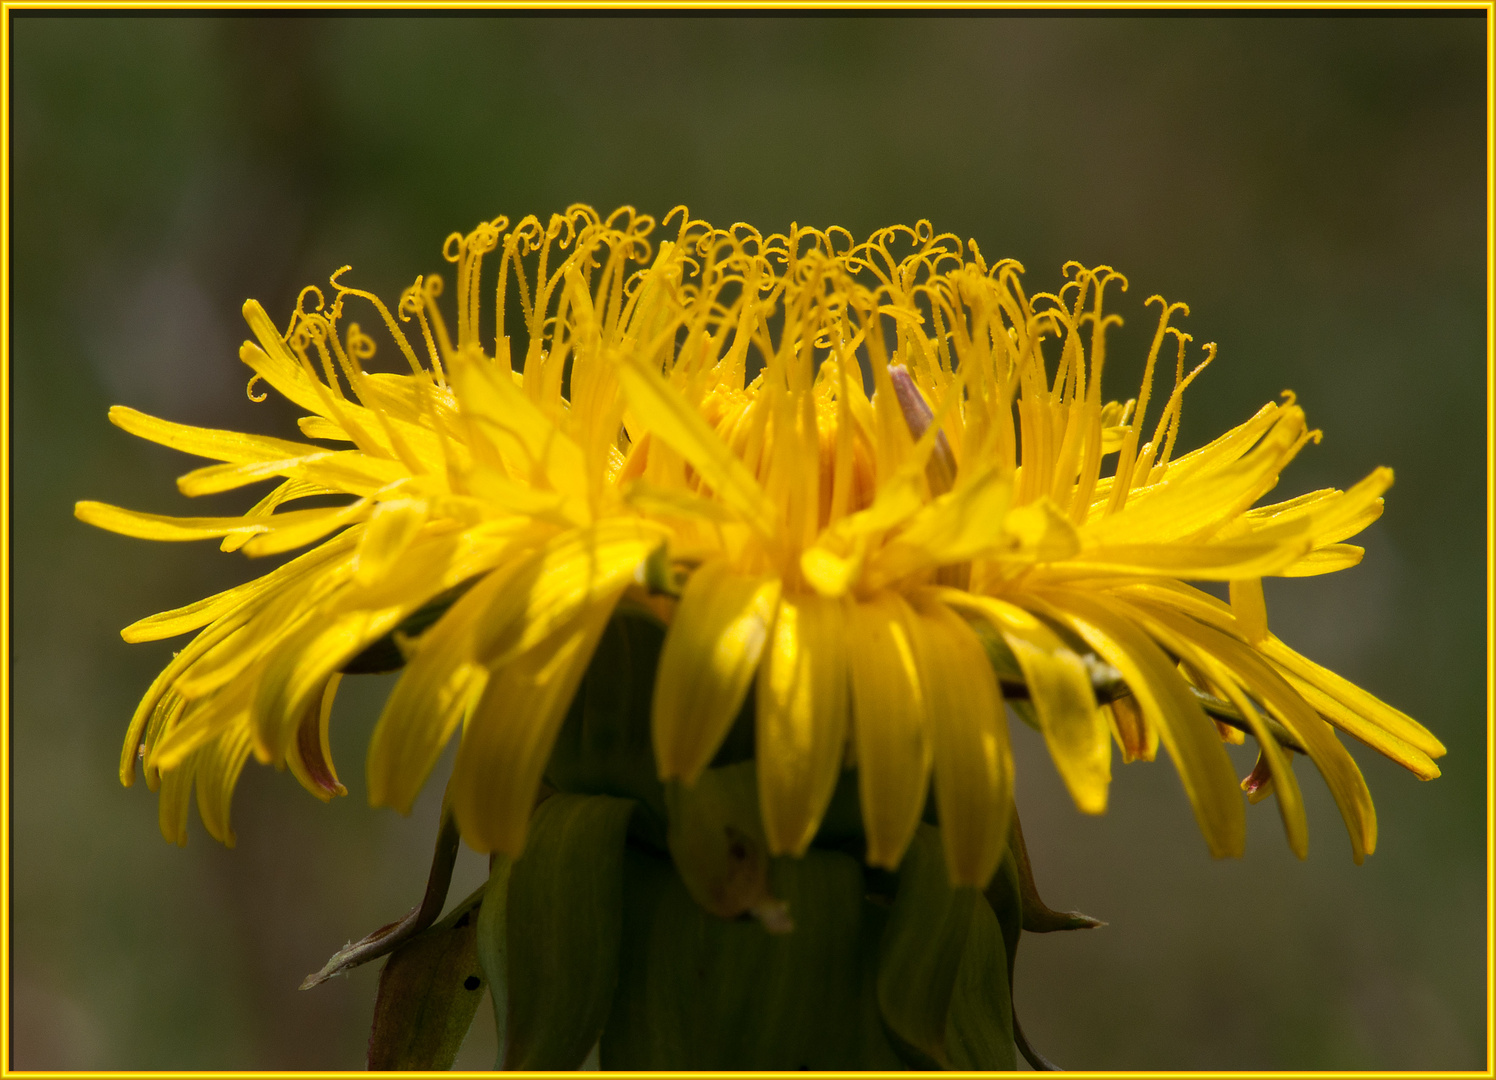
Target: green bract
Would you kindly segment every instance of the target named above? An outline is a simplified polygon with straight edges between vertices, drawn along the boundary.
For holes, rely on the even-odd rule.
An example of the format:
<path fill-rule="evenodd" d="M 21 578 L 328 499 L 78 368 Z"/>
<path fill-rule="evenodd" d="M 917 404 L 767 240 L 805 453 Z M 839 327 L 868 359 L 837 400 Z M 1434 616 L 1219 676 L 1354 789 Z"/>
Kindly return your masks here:
<path fill-rule="evenodd" d="M 521 858 L 495 857 L 489 883 L 445 919 L 398 943 L 382 977 L 369 1065 L 390 1068 L 449 1068 L 487 984 L 500 1038 L 498 1069 L 569 1070 L 590 1060 L 609 1070 L 1012 1069 L 1016 1058 L 1010 987 L 1020 932 L 1098 925 L 1087 917 L 1052 912 L 1037 899 L 1017 832 L 986 891 L 951 886 L 932 807 L 896 873 L 865 866 L 854 768 L 845 771 L 811 848 L 799 858 L 768 856 L 760 822 L 749 701 L 715 761 L 692 786 L 656 779 L 649 739 L 652 678 L 664 634 L 658 623 L 638 611 L 612 619 L 560 732 Z M 450 874 L 450 845 L 440 846 L 433 878 Z"/>

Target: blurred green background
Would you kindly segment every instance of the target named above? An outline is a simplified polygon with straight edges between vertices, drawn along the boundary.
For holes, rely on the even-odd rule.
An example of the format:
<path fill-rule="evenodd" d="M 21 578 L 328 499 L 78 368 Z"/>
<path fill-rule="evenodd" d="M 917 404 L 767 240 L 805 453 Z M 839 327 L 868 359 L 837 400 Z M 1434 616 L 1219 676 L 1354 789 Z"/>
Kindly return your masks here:
<path fill-rule="evenodd" d="M 362 750 L 388 682 L 366 676 L 339 699 L 333 750 L 352 795 L 324 808 L 285 775 L 250 764 L 236 800 L 237 849 L 219 848 L 196 823 L 185 851 L 162 842 L 150 793 L 117 785 L 118 744 L 133 705 L 177 643 L 125 646 L 119 627 L 257 572 L 211 545 L 155 545 L 89 530 L 71 517 L 80 497 L 175 514 L 238 512 L 256 495 L 188 503 L 172 484 L 189 459 L 128 437 L 105 420 L 116 401 L 182 422 L 293 434 L 291 406 L 246 400 L 238 308 L 251 295 L 283 319 L 300 287 L 352 262 L 353 280 L 392 298 L 420 272 L 442 269 L 442 238 L 488 217 L 627 203 L 659 216 L 679 202 L 718 223 L 842 225 L 856 232 L 923 217 L 1026 264 L 1030 290 L 1056 287 L 1064 259 L 1112 263 L 1132 278 L 1108 365 L 1110 396 L 1131 397 L 1154 317 L 1141 304 L 1154 291 L 1192 304 L 1187 329 L 1222 352 L 1188 395 L 1181 449 L 1198 444 L 1291 386 L 1326 440 L 1304 452 L 1275 494 L 1350 484 L 1381 463 L 1398 473 L 1363 566 L 1331 578 L 1269 582 L 1270 617 L 1281 637 L 1427 723 L 1449 746 L 1443 779 L 1424 784 L 1354 745 L 1380 808 L 1381 849 L 1359 869 L 1322 783 L 1301 767 L 1312 825 L 1311 859 L 1289 854 L 1271 802 L 1252 809 L 1246 858 L 1211 861 L 1169 763 L 1119 767 L 1109 814 L 1085 819 L 1070 805 L 1038 740 L 1018 729 L 1019 803 L 1045 899 L 1108 920 L 1098 932 L 1024 938 L 1015 1003 L 1035 1046 L 1070 1069 L 1414 1069 L 1483 1068 L 1486 1028 L 1484 597 L 1485 29 L 1482 19 L 457 19 L 56 19 L 15 15 L 12 24 L 13 751 L 12 1064 L 19 1068 L 361 1068 L 377 974 L 368 968 L 304 994 L 296 985 L 342 943 L 400 915 L 420 896 L 434 830 L 435 793 L 408 819 L 366 807 Z M 484 1009 L 460 1063 L 486 1068 L 494 1038 Z M 483 878 L 483 861 L 465 852 L 453 899 Z"/>

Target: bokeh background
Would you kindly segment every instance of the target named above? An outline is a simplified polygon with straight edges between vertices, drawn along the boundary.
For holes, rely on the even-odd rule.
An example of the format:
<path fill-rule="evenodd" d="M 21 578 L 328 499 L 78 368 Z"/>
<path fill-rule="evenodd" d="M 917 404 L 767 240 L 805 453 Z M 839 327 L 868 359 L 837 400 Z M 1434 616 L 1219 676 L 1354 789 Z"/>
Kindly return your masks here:
<path fill-rule="evenodd" d="M 250 764 L 236 801 L 237 849 L 221 849 L 196 824 L 184 851 L 160 839 L 153 796 L 114 778 L 125 719 L 175 643 L 125 646 L 119 626 L 243 580 L 256 569 L 210 545 L 152 545 L 87 529 L 71 517 L 74 500 L 94 497 L 160 513 L 237 513 L 254 495 L 190 504 L 172 484 L 189 460 L 111 428 L 105 410 L 117 401 L 182 422 L 295 434 L 289 405 L 246 400 L 238 308 L 251 295 L 281 319 L 300 287 L 352 262 L 356 281 L 389 297 L 440 261 L 442 238 L 492 216 L 630 203 L 659 216 L 679 202 L 717 222 L 840 224 L 856 232 L 923 217 L 1026 264 L 1031 289 L 1056 287 L 1064 259 L 1112 263 L 1132 278 L 1108 364 L 1111 396 L 1131 397 L 1153 321 L 1142 301 L 1154 291 L 1191 303 L 1195 342 L 1219 341 L 1220 358 L 1188 395 L 1181 447 L 1198 444 L 1291 386 L 1326 437 L 1291 468 L 1277 494 L 1350 484 L 1381 463 L 1398 473 L 1363 566 L 1330 578 L 1268 583 L 1269 614 L 1281 637 L 1429 724 L 1450 747 L 1443 778 L 1425 785 L 1355 745 L 1381 812 L 1380 850 L 1359 869 L 1321 780 L 1301 768 L 1311 815 L 1312 857 L 1301 864 L 1287 850 L 1271 803 L 1253 809 L 1245 859 L 1211 861 L 1169 763 L 1118 767 L 1110 813 L 1091 820 L 1073 810 L 1033 733 L 1018 729 L 1019 803 L 1045 898 L 1108 920 L 1095 932 L 1024 939 L 1015 1002 L 1034 1044 L 1067 1068 L 1427 1069 L 1484 1067 L 1486 1038 L 1484 597 L 1485 27 L 1482 18 L 584 19 L 46 18 L 12 13 L 12 1065 L 22 1068 L 360 1068 L 377 975 L 368 968 L 304 994 L 296 984 L 345 941 L 400 915 L 420 896 L 434 830 L 434 795 L 408 819 L 366 807 L 361 754 L 387 682 L 366 676 L 338 700 L 333 749 L 351 796 L 325 808 L 284 775 Z M 487 1067 L 494 1039 L 485 1007 L 460 1064 Z M 483 861 L 465 852 L 453 899 L 483 879 Z"/>

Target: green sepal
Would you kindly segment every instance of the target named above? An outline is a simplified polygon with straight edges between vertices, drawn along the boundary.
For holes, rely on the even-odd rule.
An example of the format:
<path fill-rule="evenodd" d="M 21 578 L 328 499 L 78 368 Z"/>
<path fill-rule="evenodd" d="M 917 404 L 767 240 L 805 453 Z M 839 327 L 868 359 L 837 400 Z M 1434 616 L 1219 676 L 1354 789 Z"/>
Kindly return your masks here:
<path fill-rule="evenodd" d="M 634 801 L 610 796 L 558 793 L 545 800 L 535 811 L 523 855 L 512 863 L 497 861 L 488 886 L 490 901 L 480 930 L 479 955 L 494 989 L 495 1020 L 500 1036 L 499 1068 L 525 1070 L 576 1070 L 597 1042 L 606 1021 L 617 983 L 622 914 L 623 854 Z"/>
<path fill-rule="evenodd" d="M 482 969 L 488 981 L 497 1034 L 498 1056 L 496 1067 L 502 1068 L 507 1041 L 508 1015 L 508 890 L 513 861 L 500 853 L 491 857 L 489 880 L 484 887 L 484 898 L 480 909 L 476 936 L 477 954 Z"/>
<path fill-rule="evenodd" d="M 1037 731 L 1042 731 L 1036 711 L 1028 696 L 1028 689 L 1025 677 L 1015 655 L 999 632 L 983 619 L 977 619 L 967 624 L 982 644 L 991 668 L 999 683 L 1007 706 L 1022 722 Z"/>
<path fill-rule="evenodd" d="M 1010 939 L 1009 926 L 998 918 L 991 907 L 979 901 L 973 904 L 972 915 L 950 1005 L 946 1030 L 946 1049 L 951 1068 L 962 1070 L 1014 1070 L 1016 1066 L 1011 989 L 1014 953 L 1019 929 L 1014 925 Z"/>
<path fill-rule="evenodd" d="M 631 846 L 625 857 L 624 939 L 617 992 L 601 1045 L 601 1068 L 632 1070 L 762 1070 L 841 1069 L 866 1054 L 868 1014 L 859 987 L 864 978 L 862 913 L 866 904 L 861 866 L 848 855 L 813 849 L 800 859 L 776 858 L 770 865 L 770 886 L 788 905 L 794 931 L 774 935 L 752 919 L 725 920 L 709 913 L 696 902 L 669 862 Z M 886 1047 L 871 1067 L 900 1067 Z"/>
<path fill-rule="evenodd" d="M 983 893 L 1000 927 L 1006 952 L 1010 986 L 1018 947 L 1024 926 L 1025 912 L 1017 858 L 1011 841 L 996 872 Z"/>
<path fill-rule="evenodd" d="M 650 726 L 653 680 L 664 635 L 663 629 L 646 619 L 620 615 L 613 618 L 605 630 L 561 728 L 546 769 L 546 780 L 559 791 L 608 795 L 639 800 L 651 813 L 635 823 L 652 843 L 664 848 L 665 798 L 654 760 Z"/>
<path fill-rule="evenodd" d="M 1035 916 L 1030 904 L 1037 901 L 1047 917 L 1061 917 L 1038 902 L 1029 870 L 1016 812 L 1009 844 L 997 871 L 985 891 L 986 898 L 1001 930 L 1007 954 L 1007 987 L 1013 1044 L 1035 1071 L 1052 1071 L 1058 1068 L 1028 1043 L 1018 1019 L 1016 1007 L 1012 1003 L 1017 949 L 1023 932 Z M 1093 920 L 1076 925 L 1051 926 L 1050 929 L 1067 929 L 1090 925 L 1104 925 Z M 1089 918 L 1070 913 L 1070 917 L 1084 919 Z"/>
<path fill-rule="evenodd" d="M 671 560 L 668 545 L 662 543 L 650 552 L 643 565 L 642 574 L 644 587 L 651 593 L 662 594 L 678 598 L 681 594 L 684 586 L 684 572 L 676 567 Z"/>
<path fill-rule="evenodd" d="M 952 999 L 980 893 L 971 888 L 951 888 L 938 829 L 921 822 L 899 869 L 897 889 L 879 949 L 877 991 L 882 1016 L 895 1037 L 938 1067 L 950 1067 L 946 1035 Z"/>
<path fill-rule="evenodd" d="M 865 834 L 862 820 L 859 790 L 859 772 L 855 769 L 843 769 L 838 776 L 838 780 L 813 842 L 817 846 L 841 848 L 849 853 L 855 849 L 860 861 L 865 851 Z"/>
<path fill-rule="evenodd" d="M 755 769 L 751 762 L 704 771 L 692 787 L 675 780 L 666 785 L 666 800 L 669 812 L 668 846 L 675 865 L 692 897 L 707 911 L 722 918 L 734 918 L 747 912 L 765 913 L 765 906 L 773 902 L 768 879 L 770 861 L 762 829 Z"/>
<path fill-rule="evenodd" d="M 444 919 L 407 940 L 390 955 L 381 972 L 368 1051 L 369 1070 L 449 1070 L 470 1027 L 486 984 L 477 956 L 477 925 L 487 886 L 476 890 Z"/>
<path fill-rule="evenodd" d="M 860 909 L 860 934 L 859 953 L 862 959 L 862 972 L 859 989 L 858 1042 L 854 1068 L 872 1071 L 902 1071 L 912 1068 L 936 1068 L 935 1063 L 921 1059 L 916 1062 L 895 1046 L 896 1039 L 890 1033 L 884 1020 L 878 998 L 878 960 L 880 944 L 888 922 L 890 904 L 887 899 L 870 890 L 864 896 Z M 868 884 L 869 870 L 864 867 L 864 884 Z M 872 871 L 876 874 L 887 873 L 883 871 Z"/>
<path fill-rule="evenodd" d="M 999 631 L 982 618 L 967 623 L 982 644 L 991 668 L 999 682 L 1006 704 L 1020 720 L 1035 730 L 1043 730 L 1031 699 L 1028 684 L 1016 657 Z M 1086 667 L 1097 703 L 1107 703 L 1129 692 L 1117 669 L 1106 663 L 1069 627 L 1043 618 L 1044 623 L 1079 657 Z M 1246 729 L 1244 723 L 1228 703 L 1218 703 L 1224 706 L 1227 714 L 1220 717 L 1226 722 Z M 1214 699 L 1197 691 L 1196 695 L 1208 712 Z"/>
<path fill-rule="evenodd" d="M 715 769 L 754 760 L 756 751 L 756 682 L 750 682 L 743 704 L 709 764 Z"/>
<path fill-rule="evenodd" d="M 1013 862 L 1020 892 L 1022 907 L 1022 930 L 1038 933 L 1094 928 L 1106 925 L 1104 922 L 1077 911 L 1060 912 L 1049 908 L 1039 896 L 1018 818 L 1015 810 L 1004 864 Z"/>
<path fill-rule="evenodd" d="M 1005 705 L 1026 725 L 1036 731 L 1043 731 L 1036 709 L 1032 701 L 1026 698 L 1010 697 L 1005 698 Z"/>
<path fill-rule="evenodd" d="M 1011 687 L 1026 688 L 1026 680 L 1016 657 L 999 632 L 983 619 L 976 619 L 968 624 L 981 642 L 994 674 L 1006 690 Z"/>
<path fill-rule="evenodd" d="M 320 970 L 307 976 L 299 989 L 308 990 L 350 969 L 388 954 L 435 922 L 445 904 L 457 852 L 460 845 L 460 834 L 449 806 L 444 805 L 438 837 L 426 888 L 422 901 L 401 919 L 381 927 L 358 941 L 347 944 L 330 958 Z"/>

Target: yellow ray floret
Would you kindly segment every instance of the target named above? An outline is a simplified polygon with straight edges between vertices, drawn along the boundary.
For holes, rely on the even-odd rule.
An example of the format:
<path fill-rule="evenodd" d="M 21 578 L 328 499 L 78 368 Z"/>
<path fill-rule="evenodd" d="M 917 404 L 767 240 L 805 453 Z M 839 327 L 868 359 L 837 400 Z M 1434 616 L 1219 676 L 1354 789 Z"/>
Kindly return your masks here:
<path fill-rule="evenodd" d="M 580 205 L 547 220 L 499 218 L 446 240 L 457 283 L 444 315 L 442 278 L 419 276 L 392 307 L 342 280 L 304 291 L 283 331 L 251 300 L 241 358 L 261 383 L 302 410 L 303 442 L 198 428 L 115 406 L 109 418 L 128 432 L 209 461 L 178 482 L 188 497 L 274 482 L 242 516 L 175 517 L 80 501 L 78 518 L 129 536 L 159 540 L 214 539 L 253 558 L 311 549 L 252 582 L 126 627 L 126 641 L 195 634 L 148 690 L 128 728 L 120 777 L 159 789 L 163 833 L 184 842 L 193 791 L 207 831 L 228 843 L 231 793 L 248 758 L 286 767 L 319 799 L 342 794 L 326 735 L 343 673 L 404 667 L 373 734 L 366 763 L 371 800 L 407 812 L 451 739 L 459 739 L 449 796 L 458 827 L 474 849 L 518 855 L 566 711 L 625 592 L 667 624 L 650 707 L 655 765 L 662 781 L 694 786 L 737 724 L 751 721 L 762 830 L 771 852 L 799 856 L 814 842 L 838 784 L 854 769 L 868 862 L 897 868 L 922 819 L 939 822 L 952 882 L 984 886 L 1007 845 L 1015 782 L 1007 706 L 1032 719 L 1080 811 L 1106 810 L 1115 737 L 1126 761 L 1167 750 L 1214 855 L 1241 853 L 1246 805 L 1222 739 L 1257 741 L 1252 800 L 1275 793 L 1291 848 L 1307 852 L 1307 820 L 1291 757 L 1305 754 L 1327 779 L 1359 860 L 1376 846 L 1376 817 L 1363 779 L 1335 727 L 1429 779 L 1445 747 L 1416 721 L 1293 651 L 1272 633 L 1261 579 L 1335 572 L 1362 559 L 1349 540 L 1381 514 L 1392 471 L 1378 468 L 1359 483 L 1262 505 L 1293 457 L 1318 436 L 1290 394 L 1199 449 L 1175 454 L 1185 391 L 1216 356 L 1215 345 L 1187 364 L 1186 306 L 1162 300 L 1136 397 L 1108 401 L 1101 390 L 1112 301 L 1128 282 L 1111 268 L 1068 264 L 1058 292 L 1026 294 L 1020 267 L 922 223 L 855 239 L 843 230 L 716 228 L 677 209 L 669 239 L 655 243 L 656 221 L 627 207 L 606 217 Z M 395 370 L 373 370 L 377 341 L 348 316 L 354 308 L 378 328 Z M 1187 583 L 1226 582 L 1229 604 Z M 1173 387 L 1155 395 L 1156 375 L 1173 361 Z"/>

